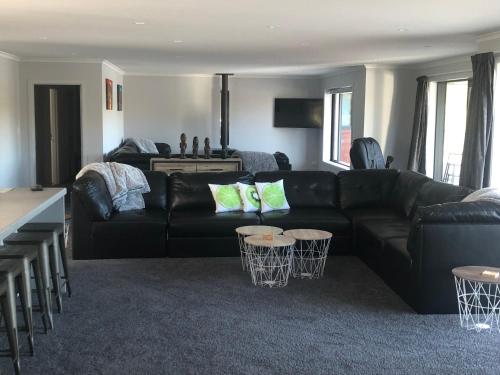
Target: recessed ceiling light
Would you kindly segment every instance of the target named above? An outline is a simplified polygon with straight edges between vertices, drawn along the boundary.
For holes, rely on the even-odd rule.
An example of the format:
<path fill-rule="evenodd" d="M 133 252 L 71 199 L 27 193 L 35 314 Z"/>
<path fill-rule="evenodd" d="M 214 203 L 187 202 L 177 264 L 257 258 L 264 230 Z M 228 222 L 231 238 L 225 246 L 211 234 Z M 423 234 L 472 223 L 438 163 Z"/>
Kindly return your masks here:
<path fill-rule="evenodd" d="M 173 43 L 178 44 L 184 43 L 184 41 L 182 40 L 176 39 L 178 40 L 173 40 Z"/>
<path fill-rule="evenodd" d="M 135 25 L 145 25 L 145 22 L 143 21 L 135 21 L 135 23 L 134 21 Z"/>
<path fill-rule="evenodd" d="M 48 37 L 46 36 L 40 36 L 39 39 L 42 40 L 48 40 Z"/>
<path fill-rule="evenodd" d="M 267 27 L 269 30 L 273 30 L 278 28 L 281 26 L 277 25 L 267 25 Z"/>
<path fill-rule="evenodd" d="M 398 31 L 401 32 L 405 32 L 410 31 L 406 28 L 398 28 Z"/>

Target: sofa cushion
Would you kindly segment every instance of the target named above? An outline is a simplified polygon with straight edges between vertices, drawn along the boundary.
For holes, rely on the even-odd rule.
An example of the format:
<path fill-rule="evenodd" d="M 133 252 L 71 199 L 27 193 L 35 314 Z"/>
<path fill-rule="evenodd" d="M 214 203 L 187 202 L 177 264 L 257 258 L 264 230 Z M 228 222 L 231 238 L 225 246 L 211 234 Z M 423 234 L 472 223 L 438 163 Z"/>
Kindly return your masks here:
<path fill-rule="evenodd" d="M 144 209 L 142 210 L 134 210 L 116 213 L 112 216 L 110 220 L 101 222 L 94 222 L 92 225 L 91 235 L 93 258 L 127 258 L 160 257 L 166 255 L 167 223 L 167 216 L 165 210 L 155 209 Z"/>
<path fill-rule="evenodd" d="M 411 215 L 413 215 L 418 207 L 424 207 L 442 203 L 455 202 L 459 202 L 473 191 L 471 189 L 431 180 L 423 184 L 418 193 Z"/>
<path fill-rule="evenodd" d="M 348 209 L 343 211 L 346 216 L 354 223 L 367 220 L 397 220 L 402 218 L 402 215 L 393 209 L 387 208 L 356 208 L 354 209 Z"/>
<path fill-rule="evenodd" d="M 390 238 L 385 241 L 384 250 L 383 248 L 384 256 L 384 263 L 386 263 L 387 269 L 402 270 L 410 270 L 412 265 L 412 260 L 410 255 L 407 249 L 407 238 Z"/>
<path fill-rule="evenodd" d="M 222 185 L 233 184 L 240 182 L 247 184 L 253 184 L 253 176 L 243 171 L 241 172 L 203 173 L 175 173 L 169 176 L 168 181 L 168 190 L 169 204 L 171 211 L 192 210 L 205 210 L 215 212 L 215 203 L 208 184 L 218 184 Z"/>
<path fill-rule="evenodd" d="M 390 201 L 392 207 L 408 218 L 411 214 L 414 205 L 419 191 L 422 186 L 431 179 L 424 175 L 413 171 L 401 171 L 396 181 L 394 188 L 392 192 Z"/>
<path fill-rule="evenodd" d="M 370 169 L 368 170 L 356 170 L 342 171 L 338 173 L 339 193 L 340 206 L 342 209 L 357 208 L 387 207 L 390 200 L 390 194 L 394 188 L 399 171 L 391 169 Z"/>
<path fill-rule="evenodd" d="M 247 213 L 239 211 L 219 213 L 215 213 L 211 210 L 193 210 L 189 211 L 172 211 L 169 220 L 169 237 L 236 237 L 235 229 L 240 226 L 253 225 L 259 225 L 260 221 L 257 213 Z"/>
<path fill-rule="evenodd" d="M 83 205 L 90 216 L 90 220 L 109 220 L 113 211 L 113 204 L 111 196 L 104 180 L 100 174 L 94 171 L 88 171 L 73 184 L 73 194 Z"/>
<path fill-rule="evenodd" d="M 375 244 L 378 249 L 382 251 L 386 240 L 393 238 L 408 238 L 411 226 L 410 221 L 406 219 L 402 218 L 401 219 L 375 220 L 368 220 L 358 223 L 355 228 L 357 241 L 360 243 L 368 243 Z"/>
<path fill-rule="evenodd" d="M 333 208 L 337 207 L 337 198 L 336 177 L 333 173 L 324 171 L 277 171 L 273 172 L 260 172 L 255 174 L 255 182 L 274 182 L 284 179 L 285 194 L 290 207 L 295 208 L 304 208 L 308 207 L 321 208 Z"/>
<path fill-rule="evenodd" d="M 149 193 L 143 194 L 144 199 L 146 208 L 160 209 L 165 210 L 167 209 L 167 176 L 164 172 L 156 171 L 144 171 L 145 176 L 147 180 L 151 190 Z"/>
<path fill-rule="evenodd" d="M 290 229 L 296 229 L 305 228 L 326 230 L 334 234 L 338 232 L 346 233 L 351 231 L 351 223 L 346 216 L 342 214 L 340 210 L 328 208 L 291 208 L 290 210 L 280 211 L 274 211 L 261 214 L 262 223 L 265 225 L 277 226 L 285 230 Z"/>

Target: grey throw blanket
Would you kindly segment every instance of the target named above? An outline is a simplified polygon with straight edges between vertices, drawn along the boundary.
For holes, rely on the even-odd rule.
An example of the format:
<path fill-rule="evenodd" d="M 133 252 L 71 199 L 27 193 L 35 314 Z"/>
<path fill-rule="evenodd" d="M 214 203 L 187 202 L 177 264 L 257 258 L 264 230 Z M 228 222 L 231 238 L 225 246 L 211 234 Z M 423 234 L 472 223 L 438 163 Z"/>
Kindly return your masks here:
<path fill-rule="evenodd" d="M 154 142 L 151 140 L 143 138 L 129 138 L 137 147 L 138 148 L 140 153 L 142 153 L 159 154 L 158 150 Z"/>
<path fill-rule="evenodd" d="M 114 210 L 123 211 L 145 208 L 145 203 L 142 194 L 150 192 L 150 188 L 148 183 L 144 174 L 140 169 L 124 164 L 112 162 L 104 163 L 92 163 L 84 167 L 76 176 L 77 179 L 90 170 L 97 172 L 102 176 L 110 193 L 113 203 Z"/>
<path fill-rule="evenodd" d="M 247 171 L 253 174 L 257 172 L 270 171 L 276 171 L 279 169 L 275 158 L 273 154 L 263 152 L 247 151 L 240 151 L 236 150 L 232 155 L 232 157 L 237 157 L 242 159 L 243 170 Z"/>

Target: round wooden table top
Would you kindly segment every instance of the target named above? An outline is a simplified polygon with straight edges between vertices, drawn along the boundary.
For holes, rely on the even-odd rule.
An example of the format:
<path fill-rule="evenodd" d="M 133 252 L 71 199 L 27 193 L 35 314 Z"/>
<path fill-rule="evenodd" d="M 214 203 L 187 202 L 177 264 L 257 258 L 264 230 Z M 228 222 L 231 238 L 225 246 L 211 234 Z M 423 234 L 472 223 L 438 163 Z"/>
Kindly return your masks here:
<path fill-rule="evenodd" d="M 271 240 L 262 235 L 252 235 L 245 238 L 245 242 L 250 245 L 255 246 L 272 248 L 273 247 L 282 247 L 291 246 L 295 244 L 296 240 L 292 237 L 281 235 L 273 235 Z"/>
<path fill-rule="evenodd" d="M 471 281 L 479 282 L 483 283 L 500 284 L 500 277 L 495 277 L 491 275 L 487 275 L 483 274 L 483 271 L 488 271 L 494 273 L 500 273 L 500 268 L 491 267 L 483 266 L 465 266 L 463 267 L 457 267 L 452 270 L 453 275 L 459 278 Z"/>
<path fill-rule="evenodd" d="M 325 240 L 331 238 L 333 235 L 329 232 L 321 230 L 309 229 L 294 229 L 283 232 L 284 235 L 292 237 L 298 240 L 304 240 L 308 241 L 315 240 Z"/>
<path fill-rule="evenodd" d="M 245 226 L 236 228 L 237 233 L 245 236 L 258 235 L 271 234 L 275 235 L 282 234 L 284 230 L 278 227 L 261 225 L 253 225 L 251 226 Z"/>

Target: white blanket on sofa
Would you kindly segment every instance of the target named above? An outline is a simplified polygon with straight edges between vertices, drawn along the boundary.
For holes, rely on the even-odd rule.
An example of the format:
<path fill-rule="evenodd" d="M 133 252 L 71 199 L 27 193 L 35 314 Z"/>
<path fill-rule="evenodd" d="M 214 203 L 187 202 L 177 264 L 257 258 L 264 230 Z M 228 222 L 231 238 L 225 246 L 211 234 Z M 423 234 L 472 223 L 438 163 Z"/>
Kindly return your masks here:
<path fill-rule="evenodd" d="M 114 210 L 123 211 L 145 208 L 145 203 L 142 194 L 150 192 L 150 187 L 143 172 L 140 169 L 124 164 L 112 162 L 107 162 L 103 163 L 92 163 L 82 168 L 76 177 L 77 179 L 90 170 L 97 172 L 102 176 L 110 193 L 113 203 Z"/>

